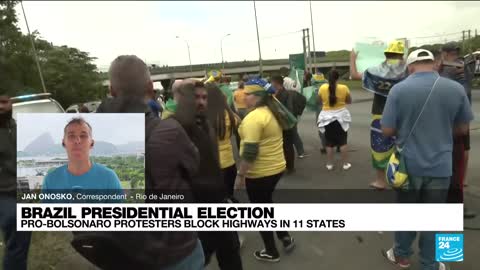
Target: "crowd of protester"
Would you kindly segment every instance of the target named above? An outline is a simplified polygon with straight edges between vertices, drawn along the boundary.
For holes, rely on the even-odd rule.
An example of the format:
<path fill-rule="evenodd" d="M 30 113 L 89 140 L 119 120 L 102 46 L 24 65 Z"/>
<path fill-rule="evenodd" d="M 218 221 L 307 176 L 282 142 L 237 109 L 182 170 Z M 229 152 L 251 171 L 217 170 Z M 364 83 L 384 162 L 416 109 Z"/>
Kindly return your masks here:
<path fill-rule="evenodd" d="M 121 55 L 113 61 L 109 70 L 111 98 L 103 101 L 96 113 L 145 113 L 146 133 L 146 156 L 145 173 L 146 193 L 180 193 L 186 196 L 183 201 L 174 203 L 236 203 L 235 190 L 245 187 L 250 203 L 272 203 L 276 187 L 284 174 L 294 174 L 296 156 L 301 159 L 307 157 L 297 125 L 304 110 L 306 101 L 295 81 L 287 77 L 272 76 L 268 81 L 258 76 L 242 77 L 236 92 L 229 91 L 228 80 L 223 80 L 221 74 L 205 80 L 189 79 L 175 81 L 171 87 L 171 97 L 166 101 L 165 108 L 158 106 L 148 67 L 141 59 L 133 55 Z M 439 53 L 421 49 L 411 52 L 406 58 L 403 42 L 393 41 L 385 52 L 385 61 L 360 73 L 356 68 L 356 53 L 351 51 L 350 78 L 361 80 L 364 88 L 374 92 L 371 128 L 372 164 L 377 178 L 369 186 L 382 191 L 388 187 L 385 171 L 390 155 L 401 145 L 409 175 L 409 190 L 419 191 L 416 197 L 398 195 L 398 203 L 463 202 L 463 189 L 470 147 L 469 123 L 473 118 L 471 107 L 471 80 L 462 75 L 466 70 L 447 64 L 461 61 L 457 44 L 446 44 Z M 220 270 L 243 269 L 240 253 L 241 238 L 237 232 L 220 232 L 216 231 L 178 232 L 133 232 L 117 233 L 120 240 L 131 248 L 133 254 L 124 254 L 113 242 L 99 241 L 96 250 L 102 253 L 101 259 L 90 251 L 76 250 L 103 269 L 144 269 L 193 270 L 202 269 L 209 264 L 214 253 Z M 6 244 L 3 269 L 26 269 L 30 237 L 30 232 L 16 231 L 15 218 L 16 189 L 15 122 L 11 116 L 12 106 L 8 96 L 0 95 L 0 128 L 2 163 L 0 174 L 1 226 Z M 335 166 L 335 148 L 340 151 L 343 171 L 352 168 L 348 155 L 347 135 L 352 119 L 347 106 L 353 102 L 350 88 L 338 82 L 340 73 L 334 69 L 328 73 L 326 81 L 321 73 L 309 74 L 305 85 L 311 84 L 317 88 L 316 124 L 322 144 L 322 151 L 327 154 L 326 170 L 333 170 Z M 411 246 L 416 236 L 416 232 L 396 232 L 393 248 L 384 250 L 383 254 L 387 260 L 403 268 L 410 267 Z M 420 237 L 421 262 L 423 270 L 445 270 L 447 266 L 434 260 L 434 232 L 421 232 Z M 281 261 L 273 232 L 261 231 L 264 246 L 253 253 L 256 259 L 269 262 Z M 286 253 L 295 249 L 295 241 L 289 232 L 276 233 Z M 89 237 L 79 232 L 75 237 Z"/>

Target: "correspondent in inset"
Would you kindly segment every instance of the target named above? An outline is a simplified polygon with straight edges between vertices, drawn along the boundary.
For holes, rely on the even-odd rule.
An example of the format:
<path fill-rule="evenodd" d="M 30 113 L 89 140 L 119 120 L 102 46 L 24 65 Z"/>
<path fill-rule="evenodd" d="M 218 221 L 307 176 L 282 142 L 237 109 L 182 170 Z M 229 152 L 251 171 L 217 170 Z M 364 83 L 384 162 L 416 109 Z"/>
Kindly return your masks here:
<path fill-rule="evenodd" d="M 99 201 L 87 201 L 90 202 L 97 202 L 108 203 L 122 201 L 118 198 L 124 197 L 124 193 L 118 177 L 114 171 L 100 164 L 90 161 L 90 153 L 95 144 L 92 135 L 92 130 L 91 125 L 82 118 L 73 118 L 67 124 L 64 129 L 64 136 L 62 144 L 66 151 L 68 156 L 68 164 L 62 166 L 47 174 L 43 182 L 42 189 L 42 193 L 55 193 L 55 190 L 62 193 L 78 192 L 90 194 L 111 195 L 111 198 Z M 48 201 L 51 202 L 59 202 L 57 201 Z"/>

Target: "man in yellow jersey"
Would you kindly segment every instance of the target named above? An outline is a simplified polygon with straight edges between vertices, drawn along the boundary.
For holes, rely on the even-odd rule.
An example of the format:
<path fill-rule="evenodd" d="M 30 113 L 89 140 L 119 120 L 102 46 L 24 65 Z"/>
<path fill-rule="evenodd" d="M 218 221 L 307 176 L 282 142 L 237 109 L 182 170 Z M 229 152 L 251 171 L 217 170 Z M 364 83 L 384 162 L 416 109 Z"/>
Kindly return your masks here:
<path fill-rule="evenodd" d="M 386 137 L 382 134 L 380 122 L 389 91 L 395 84 L 401 81 L 408 76 L 405 63 L 403 60 L 405 48 L 403 42 L 395 40 L 389 44 L 387 49 L 384 52 L 386 60 L 377 66 L 370 67 L 363 73 L 357 72 L 356 62 L 357 54 L 352 50 L 350 61 L 350 72 L 352 79 L 362 80 L 362 86 L 365 90 L 373 92 L 374 96 L 371 113 L 372 113 L 371 133 L 372 165 L 376 172 L 376 179 L 370 183 L 370 187 L 381 190 L 386 189 L 385 169 L 389 159 L 394 150 L 394 145 L 395 139 Z"/>

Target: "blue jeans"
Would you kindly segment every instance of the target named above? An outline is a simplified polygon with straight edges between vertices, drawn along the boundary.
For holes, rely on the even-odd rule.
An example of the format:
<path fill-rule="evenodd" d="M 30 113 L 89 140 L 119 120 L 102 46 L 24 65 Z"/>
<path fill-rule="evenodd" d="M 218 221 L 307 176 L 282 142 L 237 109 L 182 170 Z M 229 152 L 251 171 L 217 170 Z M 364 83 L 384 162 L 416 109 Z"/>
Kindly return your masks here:
<path fill-rule="evenodd" d="M 190 255 L 178 263 L 174 265 L 161 269 L 163 270 L 203 270 L 204 268 L 204 254 L 200 240 L 198 240 L 195 248 Z"/>
<path fill-rule="evenodd" d="M 298 125 L 295 125 L 293 133 L 293 143 L 297 152 L 298 157 L 299 156 L 304 154 L 305 153 L 303 143 L 300 136 L 298 132 Z M 298 117 L 297 119 L 299 119 Z"/>
<path fill-rule="evenodd" d="M 5 251 L 3 261 L 3 269 L 8 270 L 26 270 L 27 268 L 28 251 L 30 246 L 31 232 L 17 232 L 16 227 L 16 198 L 12 196 L 8 196 L 0 195 L 0 226 L 2 230 L 5 247 Z"/>
<path fill-rule="evenodd" d="M 409 176 L 409 191 L 399 191 L 397 195 L 397 202 L 402 203 L 446 203 L 450 182 L 450 178 L 415 177 Z M 439 266 L 435 261 L 435 232 L 420 232 L 419 246 L 420 250 L 420 261 L 422 266 L 422 270 L 437 270 Z M 405 258 L 410 257 L 413 253 L 411 246 L 416 238 L 417 232 L 395 232 L 395 237 L 394 253 L 396 257 Z M 439 222 L 441 222 L 441 218 L 439 216 Z M 409 213 L 403 213 L 407 215 Z"/>

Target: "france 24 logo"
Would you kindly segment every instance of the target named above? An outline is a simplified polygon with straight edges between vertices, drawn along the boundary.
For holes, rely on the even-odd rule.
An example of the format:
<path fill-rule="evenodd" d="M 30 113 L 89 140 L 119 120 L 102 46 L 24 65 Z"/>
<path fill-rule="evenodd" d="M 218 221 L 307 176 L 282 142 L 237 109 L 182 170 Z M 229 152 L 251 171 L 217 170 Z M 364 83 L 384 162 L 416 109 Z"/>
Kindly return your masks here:
<path fill-rule="evenodd" d="M 435 238 L 436 238 L 435 248 L 436 250 L 436 261 L 441 262 L 459 262 L 463 261 L 464 253 L 463 246 L 464 246 L 463 242 L 464 238 L 463 239 L 463 234 L 436 234 Z"/>

